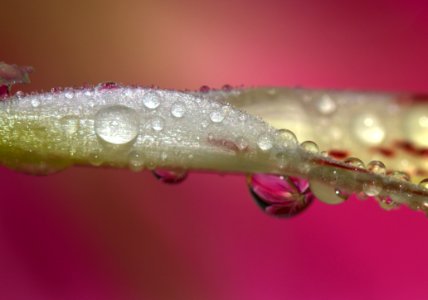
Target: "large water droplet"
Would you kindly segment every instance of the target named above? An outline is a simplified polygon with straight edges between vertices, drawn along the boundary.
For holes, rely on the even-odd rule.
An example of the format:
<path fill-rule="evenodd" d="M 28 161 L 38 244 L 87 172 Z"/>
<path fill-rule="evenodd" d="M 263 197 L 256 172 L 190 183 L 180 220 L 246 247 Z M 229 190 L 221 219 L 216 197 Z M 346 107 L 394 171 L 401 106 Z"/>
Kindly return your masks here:
<path fill-rule="evenodd" d="M 186 111 L 186 108 L 184 103 L 180 102 L 176 102 L 172 104 L 171 109 L 171 113 L 174 117 L 178 118 L 182 118 L 184 115 Z"/>
<path fill-rule="evenodd" d="M 250 191 L 257 204 L 261 208 L 268 214 L 273 216 L 286 218 L 294 216 L 306 209 L 313 201 L 314 197 L 309 189 L 309 185 L 307 181 L 303 179 L 294 177 L 263 174 L 255 174 L 247 177 L 247 179 Z"/>
<path fill-rule="evenodd" d="M 155 109 L 160 105 L 160 101 L 161 97 L 160 97 L 159 93 L 155 92 L 156 91 L 152 91 L 147 93 L 143 96 L 143 103 L 147 108 L 151 109 Z"/>
<path fill-rule="evenodd" d="M 170 184 L 176 184 L 181 182 L 186 179 L 187 175 L 187 171 L 183 170 L 179 170 L 155 169 L 153 172 L 153 174 L 159 181 Z"/>
<path fill-rule="evenodd" d="M 297 138 L 293 132 L 287 129 L 279 129 L 277 132 L 282 143 L 285 147 L 290 147 L 288 146 L 294 145 L 298 143 Z"/>
<path fill-rule="evenodd" d="M 310 179 L 309 182 L 311 190 L 315 197 L 321 201 L 325 203 L 334 205 L 342 203 L 346 200 L 346 196 L 350 194 L 343 190 L 337 189 L 339 176 L 336 169 L 332 168 L 324 167 L 319 167 L 311 170 L 309 175 Z"/>
<path fill-rule="evenodd" d="M 359 159 L 354 157 L 350 157 L 346 159 L 345 158 L 344 163 L 345 163 L 354 167 L 359 168 L 365 168 L 364 163 Z"/>
<path fill-rule="evenodd" d="M 95 131 L 98 137 L 107 143 L 120 145 L 129 143 L 137 137 L 139 130 L 139 118 L 136 111 L 128 107 L 120 105 L 104 107 L 96 113 L 95 120 Z"/>

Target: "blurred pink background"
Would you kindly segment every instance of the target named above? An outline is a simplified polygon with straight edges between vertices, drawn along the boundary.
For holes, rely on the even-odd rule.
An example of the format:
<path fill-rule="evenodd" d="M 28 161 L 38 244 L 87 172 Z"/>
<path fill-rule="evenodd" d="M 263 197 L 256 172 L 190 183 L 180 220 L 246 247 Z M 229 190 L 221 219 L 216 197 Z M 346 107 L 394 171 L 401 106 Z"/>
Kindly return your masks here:
<path fill-rule="evenodd" d="M 428 271 L 428 219 L 422 214 L 403 209 L 388 213 L 381 210 L 375 203 L 351 201 L 337 207 L 316 203 L 306 212 L 291 220 L 272 219 L 261 212 L 248 193 L 244 177 L 209 174 L 191 174 L 185 182 L 176 186 L 168 186 L 156 181 L 149 173 L 134 173 L 124 170 L 73 168 L 49 177 L 30 177 L 1 167 L 0 228 L 0 299 L 426 299 Z M 226 84 L 252 86 L 275 85 L 428 92 L 428 6 L 425 1 L 260 1 L 256 3 L 241 0 L 223 1 L 110 1 L 21 1 L 1 2 L 0 42 L 0 60 L 35 67 L 31 85 L 22 89 L 36 90 L 109 81 L 131 84 L 158 85 L 165 88 L 195 88 L 205 84 L 216 88 Z"/>

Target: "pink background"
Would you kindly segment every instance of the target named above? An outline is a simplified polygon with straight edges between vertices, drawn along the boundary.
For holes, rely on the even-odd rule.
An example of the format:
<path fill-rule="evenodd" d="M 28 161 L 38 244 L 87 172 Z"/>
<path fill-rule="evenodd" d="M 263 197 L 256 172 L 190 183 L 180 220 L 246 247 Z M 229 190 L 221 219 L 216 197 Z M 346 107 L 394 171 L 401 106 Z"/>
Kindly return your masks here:
<path fill-rule="evenodd" d="M 185 182 L 176 186 L 163 185 L 147 173 L 134 173 L 124 170 L 76 168 L 48 177 L 32 177 L 1 168 L 0 227 L 0 299 L 426 299 L 428 282 L 428 219 L 422 214 L 403 209 L 388 213 L 381 210 L 375 203 L 351 201 L 336 207 L 316 203 L 305 213 L 291 220 L 272 219 L 262 213 L 251 200 L 243 177 L 192 173 Z M 36 90 L 113 80 L 129 84 L 155 84 L 165 88 L 197 88 L 204 84 L 218 88 L 224 84 L 305 86 L 428 92 L 428 6 L 422 1 L 262 1 L 258 3 L 243 0 L 221 1 L 57 1 L 9 1 L 1 4 L 0 37 L 0 61 L 35 66 L 32 85 L 23 89 Z"/>

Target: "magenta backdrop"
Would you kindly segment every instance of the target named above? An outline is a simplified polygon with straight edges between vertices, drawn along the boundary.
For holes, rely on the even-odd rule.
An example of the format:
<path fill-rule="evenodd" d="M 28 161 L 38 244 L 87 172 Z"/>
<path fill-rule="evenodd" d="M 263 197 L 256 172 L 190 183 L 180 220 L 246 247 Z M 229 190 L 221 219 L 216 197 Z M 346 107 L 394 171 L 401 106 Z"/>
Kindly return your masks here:
<path fill-rule="evenodd" d="M 425 299 L 428 274 L 428 219 L 422 214 L 403 209 L 388 213 L 381 210 L 375 203 L 351 201 L 337 207 L 317 203 L 304 214 L 289 220 L 272 219 L 262 213 L 251 200 L 243 177 L 192 173 L 185 182 L 176 186 L 165 186 L 146 173 L 134 173 L 124 170 L 76 168 L 48 177 L 30 177 L 1 167 L 0 230 L 0 299 Z M 261 1 L 257 4 L 242 0 L 222 1 L 64 1 L 11 1 L 1 4 L 0 37 L 0 60 L 35 67 L 32 85 L 23 89 L 36 90 L 111 80 L 131 84 L 154 84 L 167 88 L 196 88 L 204 83 L 217 88 L 224 84 L 302 86 L 428 92 L 428 6 L 422 1 Z"/>

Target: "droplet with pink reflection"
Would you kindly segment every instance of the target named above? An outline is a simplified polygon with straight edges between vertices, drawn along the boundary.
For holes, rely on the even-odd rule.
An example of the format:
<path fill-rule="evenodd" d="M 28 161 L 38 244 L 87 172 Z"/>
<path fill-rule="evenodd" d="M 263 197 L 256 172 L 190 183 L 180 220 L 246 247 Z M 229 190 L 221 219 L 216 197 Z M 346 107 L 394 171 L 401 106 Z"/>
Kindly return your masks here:
<path fill-rule="evenodd" d="M 267 174 L 253 174 L 247 178 L 250 191 L 258 206 L 267 214 L 275 217 L 284 218 L 289 218 L 299 214 L 305 210 L 313 201 L 315 197 L 310 190 L 308 181 L 300 178 L 288 176 L 282 176 Z"/>
<path fill-rule="evenodd" d="M 153 171 L 153 175 L 160 181 L 164 183 L 171 184 L 176 184 L 180 183 L 186 179 L 187 177 L 187 172 L 184 170 L 178 170 L 160 169 L 156 169 Z"/>

